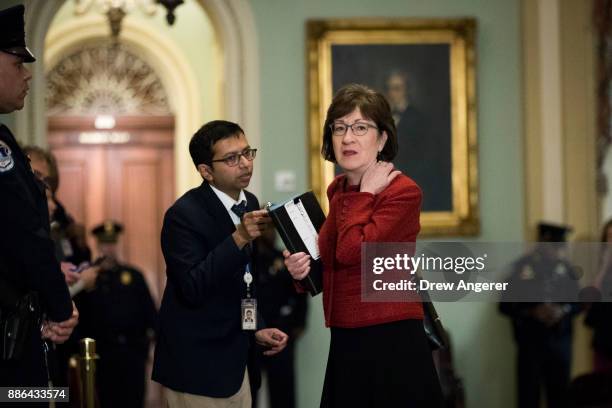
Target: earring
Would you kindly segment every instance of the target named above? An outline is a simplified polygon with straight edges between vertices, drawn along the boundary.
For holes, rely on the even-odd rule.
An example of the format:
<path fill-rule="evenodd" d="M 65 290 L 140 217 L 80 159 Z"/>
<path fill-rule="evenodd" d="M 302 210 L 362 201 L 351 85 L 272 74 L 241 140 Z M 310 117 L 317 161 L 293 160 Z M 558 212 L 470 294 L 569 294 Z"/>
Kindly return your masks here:
<path fill-rule="evenodd" d="M 377 161 L 381 161 L 381 155 L 382 157 L 381 152 L 382 151 L 378 151 L 377 156 Z"/>

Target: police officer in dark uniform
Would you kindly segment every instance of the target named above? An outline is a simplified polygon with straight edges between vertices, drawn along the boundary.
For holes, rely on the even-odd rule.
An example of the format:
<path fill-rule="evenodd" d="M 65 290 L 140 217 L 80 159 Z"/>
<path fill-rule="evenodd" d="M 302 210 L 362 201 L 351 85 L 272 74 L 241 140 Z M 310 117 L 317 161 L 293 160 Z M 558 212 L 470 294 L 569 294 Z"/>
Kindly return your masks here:
<path fill-rule="evenodd" d="M 259 306 L 263 319 L 269 327 L 276 327 L 290 336 L 286 348 L 276 355 L 262 358 L 262 370 L 266 373 L 269 393 L 270 408 L 295 408 L 295 341 L 303 332 L 306 326 L 307 304 L 306 294 L 297 293 L 290 274 L 285 270 L 283 253 L 275 247 L 276 233 L 275 229 L 269 228 L 262 235 L 258 242 L 258 256 L 254 259 L 258 273 L 258 292 Z"/>
<path fill-rule="evenodd" d="M 59 264 L 54 255 L 54 245 L 49 236 L 49 219 L 44 187 L 34 175 L 27 159 L 10 130 L 5 125 L 0 125 L 0 224 L 2 231 L 0 235 L 0 327 L 0 386 L 48 386 L 48 375 L 46 362 L 48 346 L 42 338 L 58 343 L 65 341 L 70 335 L 78 320 L 78 313 L 72 302 Z M 36 61 L 25 45 L 24 22 L 24 6 L 17 6 L 0 11 L 0 113 L 6 114 L 22 109 L 32 74 L 24 67 L 24 63 Z M 17 340 L 21 353 L 11 353 L 12 336 L 7 336 L 6 324 L 17 316 L 18 321 L 24 324 Z M 28 299 L 28 303 L 32 308 L 26 308 L 30 313 L 26 315 L 19 312 L 18 305 L 23 305 L 24 299 Z M 39 324 L 37 320 L 43 321 L 42 332 Z"/>
<path fill-rule="evenodd" d="M 91 230 L 98 242 L 99 255 L 104 257 L 94 290 L 84 293 L 81 302 L 81 319 L 84 333 L 97 340 L 97 352 L 100 357 L 98 364 L 98 390 L 102 408 L 128 407 L 133 408 L 142 407 L 145 393 L 145 369 L 151 341 L 154 337 L 157 315 L 156 309 L 143 275 L 138 269 L 120 262 L 118 258 L 117 240 L 124 227 L 114 221 L 107 221 Z"/>
<path fill-rule="evenodd" d="M 501 301 L 499 310 L 511 318 L 518 350 L 517 370 L 518 400 L 517 406 L 521 408 L 540 408 L 540 388 L 545 387 L 547 406 L 552 408 L 565 406 L 566 396 L 569 384 L 572 343 L 572 319 L 583 309 L 579 303 L 564 300 L 577 300 L 579 288 L 573 267 L 563 258 L 564 246 L 566 233 L 571 229 L 564 226 L 540 223 L 538 227 L 538 238 L 540 242 L 532 252 L 519 259 L 514 265 L 509 281 L 509 287 L 505 300 L 538 300 L 538 302 L 521 302 Z"/>

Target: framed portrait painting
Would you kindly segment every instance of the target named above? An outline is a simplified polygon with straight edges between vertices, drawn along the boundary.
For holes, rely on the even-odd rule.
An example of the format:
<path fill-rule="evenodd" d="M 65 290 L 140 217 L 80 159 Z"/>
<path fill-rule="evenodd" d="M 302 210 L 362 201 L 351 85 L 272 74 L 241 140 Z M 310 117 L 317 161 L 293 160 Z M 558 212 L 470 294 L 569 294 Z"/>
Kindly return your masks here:
<path fill-rule="evenodd" d="M 385 95 L 391 107 L 398 134 L 399 152 L 393 163 L 397 168 L 417 182 L 423 191 L 423 200 L 421 218 L 421 236 L 475 235 L 479 232 L 477 149 L 475 85 L 475 49 L 476 21 L 472 19 L 331 19 L 307 21 L 307 39 L 310 177 L 311 187 L 318 197 L 323 207 L 327 209 L 326 187 L 340 170 L 333 164 L 324 160 L 321 154 L 323 127 L 327 109 L 335 92 L 345 84 L 360 83 L 376 89 Z"/>

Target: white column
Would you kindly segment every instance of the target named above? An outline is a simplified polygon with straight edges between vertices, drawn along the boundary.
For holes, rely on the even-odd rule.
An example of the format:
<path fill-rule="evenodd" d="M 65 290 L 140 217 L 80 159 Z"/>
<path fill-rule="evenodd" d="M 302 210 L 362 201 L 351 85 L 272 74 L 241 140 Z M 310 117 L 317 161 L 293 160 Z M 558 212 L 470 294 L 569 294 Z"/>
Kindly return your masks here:
<path fill-rule="evenodd" d="M 541 147 L 542 210 L 543 217 L 548 221 L 562 223 L 565 219 L 564 196 L 563 138 L 562 115 L 561 62 L 560 31 L 560 7 L 559 0 L 539 0 L 539 37 L 540 59 L 540 99 L 542 143 Z"/>

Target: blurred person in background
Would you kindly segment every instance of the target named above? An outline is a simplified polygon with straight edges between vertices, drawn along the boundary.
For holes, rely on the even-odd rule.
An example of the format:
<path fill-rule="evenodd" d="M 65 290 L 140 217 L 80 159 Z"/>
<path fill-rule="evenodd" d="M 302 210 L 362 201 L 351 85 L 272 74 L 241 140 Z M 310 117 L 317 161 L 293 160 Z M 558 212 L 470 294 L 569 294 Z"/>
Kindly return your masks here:
<path fill-rule="evenodd" d="M 74 272 L 78 266 L 84 266 L 83 263 L 91 261 L 91 251 L 87 245 L 85 237 L 85 229 L 83 225 L 77 223 L 57 197 L 57 191 L 60 180 L 56 159 L 51 152 L 37 146 L 30 145 L 23 148 L 30 161 L 33 171 L 46 185 L 46 194 L 50 220 L 51 236 L 55 243 L 57 258 L 63 263 L 71 264 L 63 267 L 67 282 L 71 286 L 80 280 L 84 280 L 83 285 L 77 288 L 71 288 L 71 295 L 74 295 L 84 288 L 90 289 L 94 285 L 97 272 L 97 268 L 87 268 L 79 273 Z"/>
<path fill-rule="evenodd" d="M 572 229 L 566 226 L 543 223 L 538 223 L 538 243 L 533 250 L 515 262 L 509 280 L 509 290 L 505 292 L 499 307 L 500 312 L 511 318 L 518 352 L 517 359 L 517 381 L 518 391 L 517 408 L 540 408 L 541 390 L 544 387 L 547 408 L 565 407 L 570 376 L 573 334 L 572 321 L 583 308 L 579 303 L 561 300 L 578 294 L 577 278 L 571 265 L 564 256 L 566 249 L 566 235 Z M 518 300 L 525 295 L 530 297 L 531 302 Z M 539 300 L 534 302 L 532 298 Z"/>
<path fill-rule="evenodd" d="M 99 358 L 97 368 L 98 392 L 102 408 L 128 407 L 133 408 L 143 406 L 146 380 L 145 371 L 149 353 L 149 348 L 157 329 L 157 311 L 143 274 L 140 270 L 121 261 L 119 254 L 118 240 L 124 226 L 114 221 L 108 220 L 92 229 L 92 233 L 96 238 L 98 255 L 103 258 L 94 288 L 83 293 L 80 303 L 80 308 L 82 317 L 81 330 L 83 334 L 96 340 Z"/>
<path fill-rule="evenodd" d="M 77 308 L 81 308 L 79 293 L 85 289 L 89 290 L 93 288 L 99 271 L 99 267 L 90 267 L 91 252 L 85 241 L 84 226 L 76 223 L 59 200 L 56 195 L 60 180 L 57 162 L 51 151 L 30 144 L 22 149 L 29 159 L 33 172 L 45 186 L 45 191 L 49 213 L 51 238 L 54 242 L 56 258 L 60 261 L 62 270 L 71 295 L 74 299 Z M 79 353 L 79 340 L 83 337 L 78 326 L 65 343 L 55 346 L 57 353 L 57 367 L 53 364 L 52 374 L 55 379 L 56 384 L 65 386 L 71 383 L 78 374 L 75 370 L 71 375 L 70 370 L 70 358 L 74 355 Z"/>

